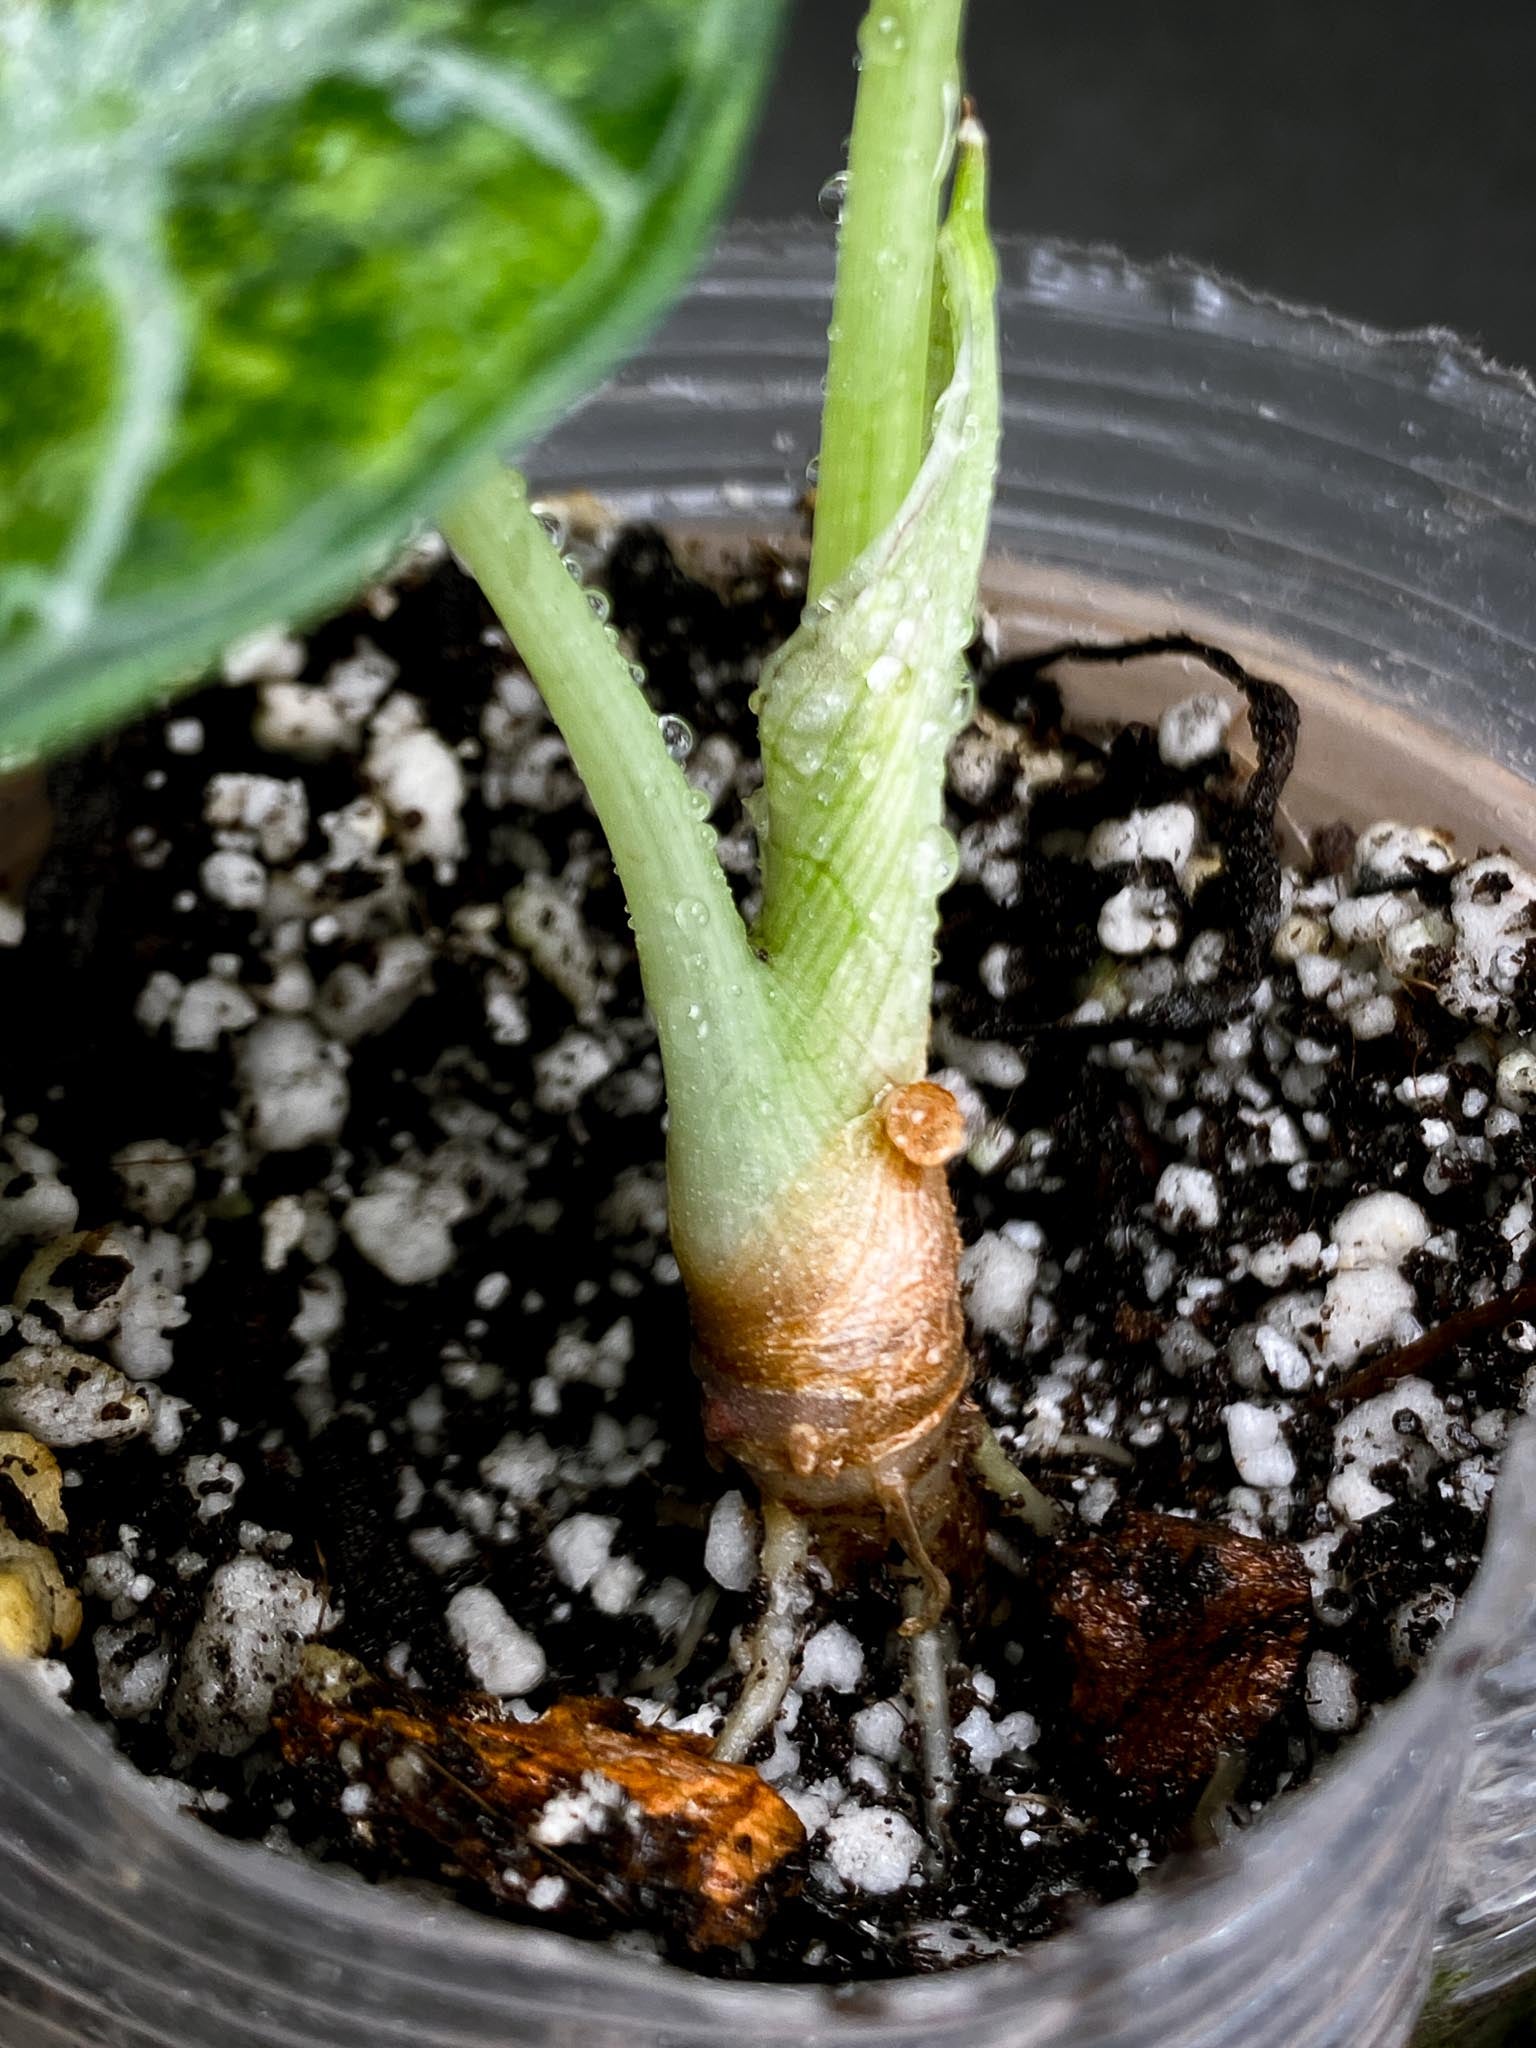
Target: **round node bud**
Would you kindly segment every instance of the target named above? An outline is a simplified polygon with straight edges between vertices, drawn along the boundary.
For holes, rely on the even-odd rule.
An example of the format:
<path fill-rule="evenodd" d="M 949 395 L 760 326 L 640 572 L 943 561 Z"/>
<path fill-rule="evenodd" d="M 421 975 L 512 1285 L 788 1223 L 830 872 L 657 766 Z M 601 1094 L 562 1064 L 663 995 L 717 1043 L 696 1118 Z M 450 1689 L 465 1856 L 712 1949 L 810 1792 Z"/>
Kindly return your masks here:
<path fill-rule="evenodd" d="M 964 1150 L 966 1139 L 965 1118 L 951 1091 L 934 1082 L 920 1081 L 894 1087 L 885 1098 L 881 1108 L 885 1133 L 892 1145 L 911 1163 L 922 1168 L 946 1165 Z"/>

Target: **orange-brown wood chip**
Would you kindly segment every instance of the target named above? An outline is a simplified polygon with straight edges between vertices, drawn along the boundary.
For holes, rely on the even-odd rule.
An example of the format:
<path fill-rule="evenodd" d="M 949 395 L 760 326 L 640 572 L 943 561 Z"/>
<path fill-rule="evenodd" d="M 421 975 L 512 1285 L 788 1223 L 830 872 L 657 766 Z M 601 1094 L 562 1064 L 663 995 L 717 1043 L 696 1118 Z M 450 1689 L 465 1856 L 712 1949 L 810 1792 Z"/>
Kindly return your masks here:
<path fill-rule="evenodd" d="M 346 1815 L 352 1833 L 389 1868 L 426 1875 L 461 1874 L 507 1904 L 534 1906 L 571 1926 L 612 1929 L 642 1909 L 667 1921 L 695 1948 L 735 1946 L 760 1934 L 779 1898 L 796 1883 L 804 1830 L 790 1806 L 748 1766 L 716 1762 L 704 1737 L 645 1726 L 622 1701 L 562 1699 L 535 1721 L 504 1720 L 496 1708 L 444 1710 L 376 1680 L 350 1658 L 313 1646 L 276 1720 L 285 1760 L 299 1773 L 309 1796 Z"/>

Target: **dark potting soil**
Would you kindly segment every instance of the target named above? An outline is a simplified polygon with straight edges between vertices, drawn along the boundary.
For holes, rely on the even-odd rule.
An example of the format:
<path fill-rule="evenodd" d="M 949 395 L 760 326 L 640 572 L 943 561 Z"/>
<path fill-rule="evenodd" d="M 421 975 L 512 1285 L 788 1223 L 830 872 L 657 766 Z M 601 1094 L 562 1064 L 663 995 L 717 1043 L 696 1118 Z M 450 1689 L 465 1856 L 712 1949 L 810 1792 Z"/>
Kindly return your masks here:
<path fill-rule="evenodd" d="M 701 1445 L 678 1272 L 666 1244 L 659 1063 L 603 841 L 533 688 L 471 585 L 432 548 L 307 640 L 272 632 L 231 651 L 225 676 L 55 776 L 55 844 L 28 897 L 25 941 L 0 955 L 7 1047 L 0 1180 L 0 1421 L 57 1447 L 71 1531 L 54 1548 L 86 1599 L 86 1627 L 53 1678 L 178 1805 L 273 1849 L 454 1887 L 471 1903 L 736 1975 L 827 1980 L 935 1968 L 1012 1948 L 1135 1886 L 1167 1854 L 1240 1829 L 1411 1681 L 1473 1573 L 1506 1429 L 1536 1402 L 1533 1210 L 1536 1060 L 1516 1035 L 1536 1016 L 1536 877 L 1413 824 L 1322 831 L 1285 867 L 1273 831 L 1295 725 L 1285 693 L 1187 649 L 1190 697 L 1160 720 L 1097 739 L 1063 729 L 1057 661 L 976 658 L 979 709 L 951 761 L 960 876 L 945 900 L 933 1067 L 966 1111 L 970 1146 L 955 1172 L 978 1400 L 1014 1458 L 1072 1517 L 1054 1544 L 999 1509 L 989 1574 L 960 1611 L 949 1681 L 959 1785 L 942 1865 L 924 1857 L 922 1783 L 889 1584 L 817 1590 L 799 1675 L 759 1766 L 805 1823 L 800 1885 L 750 1948 L 695 1952 L 654 1894 L 595 1881 L 579 1853 L 625 1823 L 599 1780 L 507 1846 L 495 1898 L 346 1751 L 286 1761 L 272 1730 L 306 1638 L 321 1635 L 426 1709 L 486 1693 L 523 1718 L 570 1693 L 631 1699 L 642 1720 L 712 1734 L 739 1682 L 731 1646 L 755 1614 L 756 1516 Z M 804 601 L 797 569 L 766 551 L 706 586 L 647 529 L 620 533 L 594 573 L 711 817 L 740 897 L 753 891 L 751 687 Z"/>

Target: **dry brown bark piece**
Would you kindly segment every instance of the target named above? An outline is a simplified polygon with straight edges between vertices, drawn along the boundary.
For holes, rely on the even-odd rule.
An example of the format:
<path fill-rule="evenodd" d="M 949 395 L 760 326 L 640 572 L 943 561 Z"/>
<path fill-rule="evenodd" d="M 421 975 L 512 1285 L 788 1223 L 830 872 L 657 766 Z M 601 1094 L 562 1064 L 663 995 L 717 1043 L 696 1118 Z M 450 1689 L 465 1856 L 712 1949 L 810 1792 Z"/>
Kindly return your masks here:
<path fill-rule="evenodd" d="M 1047 1607 L 1058 1628 L 1070 1675 L 1070 1708 L 1076 1739 L 1133 1797 L 1155 1803 L 1191 1798 L 1210 1778 L 1222 1757 L 1251 1745 L 1285 1705 L 1296 1684 L 1311 1628 L 1310 1580 L 1300 1552 L 1290 1543 L 1250 1538 L 1217 1525 L 1134 1511 L 1113 1528 L 1060 1546 L 1048 1563 Z"/>
<path fill-rule="evenodd" d="M 794 1861 L 806 1838 L 795 1812 L 749 1767 L 716 1762 L 704 1737 L 644 1726 L 624 1702 L 598 1698 L 561 1700 L 535 1721 L 504 1720 L 489 1702 L 482 1710 L 444 1710 L 375 1680 L 350 1658 L 313 1646 L 276 1722 L 285 1761 L 305 1773 L 314 1792 L 333 1801 L 346 1783 L 368 1787 L 368 1804 L 350 1823 L 358 1837 L 408 1868 L 439 1874 L 446 1860 L 503 1902 L 522 1904 L 541 1877 L 565 1879 L 557 1911 L 567 1922 L 609 1927 L 644 1908 L 661 1914 L 695 1948 L 734 1946 L 760 1935 L 780 1897 L 799 1881 Z"/>

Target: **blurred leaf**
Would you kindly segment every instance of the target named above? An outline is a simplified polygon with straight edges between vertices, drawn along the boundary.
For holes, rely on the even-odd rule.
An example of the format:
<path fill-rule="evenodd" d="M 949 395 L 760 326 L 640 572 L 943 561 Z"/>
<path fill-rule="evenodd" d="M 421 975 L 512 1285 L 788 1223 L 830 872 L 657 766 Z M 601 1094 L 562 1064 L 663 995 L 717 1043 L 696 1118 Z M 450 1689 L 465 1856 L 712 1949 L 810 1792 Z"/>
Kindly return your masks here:
<path fill-rule="evenodd" d="M 485 443 L 514 444 L 604 373 L 682 279 L 717 208 L 748 126 L 780 16 L 779 0 L 5 0 L 0 7 L 0 755 L 57 745 L 125 714 L 238 632 L 340 596 Z"/>

